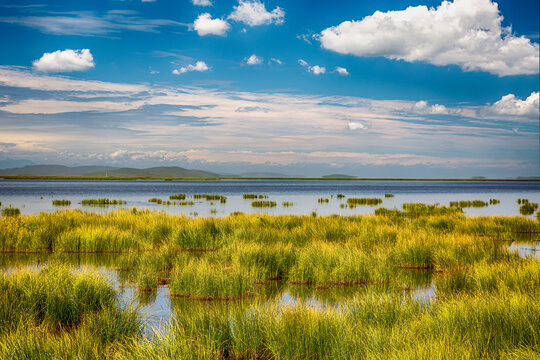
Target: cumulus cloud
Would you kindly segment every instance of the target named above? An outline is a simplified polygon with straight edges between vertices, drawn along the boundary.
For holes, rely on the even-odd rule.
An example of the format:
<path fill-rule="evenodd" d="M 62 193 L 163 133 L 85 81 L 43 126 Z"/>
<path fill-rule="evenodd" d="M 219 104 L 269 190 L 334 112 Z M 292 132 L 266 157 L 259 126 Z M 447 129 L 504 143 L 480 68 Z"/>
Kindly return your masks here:
<path fill-rule="evenodd" d="M 204 13 L 200 14 L 194 22 L 193 27 L 197 32 L 199 36 L 211 35 L 226 36 L 227 31 L 230 29 L 230 26 L 225 20 L 217 18 L 212 20 L 210 13 Z"/>
<path fill-rule="evenodd" d="M 496 114 L 503 115 L 525 116 L 538 118 L 540 113 L 539 104 L 539 92 L 532 92 L 531 95 L 524 100 L 519 99 L 513 94 L 509 94 L 504 96 L 498 101 L 489 107 L 489 112 Z"/>
<path fill-rule="evenodd" d="M 251 55 L 251 56 L 245 59 L 245 63 L 248 65 L 258 65 L 262 63 L 263 59 L 254 54 Z"/>
<path fill-rule="evenodd" d="M 206 71 L 210 69 L 207 64 L 203 61 L 197 61 L 194 65 L 190 64 L 186 66 L 179 69 L 174 69 L 172 73 L 176 75 L 182 74 L 184 73 L 193 71 L 202 72 Z"/>
<path fill-rule="evenodd" d="M 352 131 L 357 130 L 366 129 L 366 126 L 363 124 L 359 122 L 348 122 L 347 127 L 348 129 Z"/>
<path fill-rule="evenodd" d="M 349 73 L 346 68 L 337 66 L 335 69 L 335 71 L 339 74 L 343 76 L 348 76 L 349 74 Z"/>
<path fill-rule="evenodd" d="M 249 26 L 254 26 L 271 24 L 273 23 L 277 25 L 283 23 L 285 14 L 282 8 L 277 7 L 270 12 L 266 11 L 265 4 L 258 0 L 239 0 L 238 6 L 234 6 L 233 12 L 229 15 L 229 19 L 239 22 L 243 22 Z"/>
<path fill-rule="evenodd" d="M 192 0 L 193 5 L 198 6 L 204 6 L 202 7 L 212 6 L 212 2 L 209 0 Z"/>
<path fill-rule="evenodd" d="M 34 68 L 39 71 L 54 73 L 80 71 L 86 71 L 95 67 L 93 57 L 89 49 L 73 50 L 67 49 L 63 51 L 58 50 L 51 53 L 44 53 L 40 59 L 33 61 Z"/>
<path fill-rule="evenodd" d="M 502 27 L 502 17 L 499 12 L 497 3 L 487 0 L 455 0 L 454 2 L 444 1 L 436 8 L 421 6 L 410 7 L 401 11 L 376 12 L 358 21 L 345 21 L 338 25 L 323 30 L 319 37 L 322 47 L 343 54 L 350 54 L 363 57 L 371 57 L 380 56 L 412 62 L 421 61 L 440 66 L 449 65 L 458 65 L 465 71 L 484 71 L 500 76 L 524 74 L 537 74 L 539 70 L 539 45 L 522 36 L 515 36 L 509 28 Z"/>
<path fill-rule="evenodd" d="M 443 114 L 444 115 L 449 114 L 448 110 L 444 105 L 436 104 L 429 106 L 428 105 L 427 101 L 422 100 L 415 103 L 412 108 L 412 111 L 419 114 L 432 114 L 439 115 Z"/>
<path fill-rule="evenodd" d="M 305 60 L 301 59 L 299 59 L 298 62 L 300 65 L 307 68 L 307 71 L 311 72 L 316 75 L 325 74 L 326 72 L 326 68 L 318 65 L 310 66 Z"/>

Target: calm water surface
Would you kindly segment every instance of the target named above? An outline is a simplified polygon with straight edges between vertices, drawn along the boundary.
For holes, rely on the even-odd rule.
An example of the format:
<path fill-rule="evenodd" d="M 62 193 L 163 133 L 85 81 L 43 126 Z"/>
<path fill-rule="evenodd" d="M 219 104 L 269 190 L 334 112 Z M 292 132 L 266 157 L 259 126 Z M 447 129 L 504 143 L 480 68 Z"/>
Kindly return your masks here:
<path fill-rule="evenodd" d="M 339 214 L 346 215 L 372 213 L 377 207 L 400 208 L 403 203 L 414 202 L 447 205 L 450 201 L 471 200 L 489 201 L 490 197 L 500 200 L 500 204 L 483 208 L 469 208 L 464 210 L 467 215 L 519 215 L 518 198 L 526 198 L 533 202 L 540 202 L 540 182 L 484 181 L 338 181 L 310 180 L 234 180 L 194 181 L 89 181 L 67 180 L 0 180 L 0 201 L 4 207 L 11 205 L 20 209 L 23 214 L 34 214 L 43 211 L 50 212 L 66 208 L 81 208 L 88 211 L 107 211 L 117 208 L 147 208 L 153 210 L 163 210 L 169 213 L 191 215 L 196 213 L 200 216 L 223 216 L 235 211 L 250 213 L 262 212 L 275 215 L 286 214 L 310 214 L 314 211 L 321 215 Z M 197 194 L 218 194 L 227 196 L 226 204 L 197 200 L 193 206 L 166 206 L 147 202 L 151 198 L 156 197 L 165 200 L 174 193 Z M 383 199 L 382 205 L 376 207 L 368 206 L 359 206 L 353 209 L 342 209 L 339 204 L 346 203 L 346 199 L 338 200 L 336 194 L 343 194 L 349 197 L 378 197 Z M 251 208 L 251 200 L 242 199 L 243 193 L 250 193 L 268 195 L 268 200 L 274 201 L 279 205 L 269 209 Z M 82 206 L 79 201 L 93 198 L 123 199 L 128 203 L 122 206 L 98 207 Z M 54 207 L 51 202 L 55 199 L 71 199 L 72 205 L 68 207 Z M 317 198 L 329 198 L 329 203 L 319 204 Z M 294 206 L 288 207 L 281 206 L 284 201 L 292 202 Z M 385 193 L 395 194 L 394 198 L 384 198 Z"/>

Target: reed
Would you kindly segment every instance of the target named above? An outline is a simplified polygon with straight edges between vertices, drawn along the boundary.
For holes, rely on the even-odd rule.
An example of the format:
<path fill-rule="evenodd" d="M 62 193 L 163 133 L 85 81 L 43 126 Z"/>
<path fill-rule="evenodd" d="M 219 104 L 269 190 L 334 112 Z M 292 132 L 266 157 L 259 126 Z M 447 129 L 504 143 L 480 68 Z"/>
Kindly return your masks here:
<path fill-rule="evenodd" d="M 62 199 L 63 200 L 53 200 L 52 203 L 53 206 L 69 206 L 71 205 L 71 201 L 70 200 L 66 200 Z"/>
<path fill-rule="evenodd" d="M 527 201 L 526 202 L 522 202 L 522 204 L 520 207 L 520 214 L 527 216 L 530 215 L 534 214 L 534 213 L 538 208 L 538 204 L 536 203 L 531 203 Z"/>
<path fill-rule="evenodd" d="M 163 200 L 159 198 L 154 198 L 156 197 L 149 199 L 148 202 L 150 202 L 158 204 L 162 204 L 163 202 Z"/>
<path fill-rule="evenodd" d="M 490 204 L 491 204 L 493 200 L 497 201 L 496 199 L 492 199 L 491 198 L 490 203 L 479 200 L 475 200 L 469 201 L 471 200 L 463 201 L 453 201 L 449 203 L 449 206 L 452 207 L 467 208 L 472 207 L 477 208 L 486 207 Z"/>
<path fill-rule="evenodd" d="M 394 194 L 387 193 L 383 196 L 385 196 L 385 198 L 393 198 L 394 196 Z"/>
<path fill-rule="evenodd" d="M 496 199 L 490 199 L 489 202 L 490 205 L 495 205 L 500 204 L 500 200 Z"/>
<path fill-rule="evenodd" d="M 346 196 L 345 195 L 340 193 L 341 194 L 337 194 L 336 197 L 338 199 L 344 199 Z"/>
<path fill-rule="evenodd" d="M 318 198 L 318 202 L 319 204 L 328 203 L 329 201 L 329 199 L 327 198 Z"/>
<path fill-rule="evenodd" d="M 294 205 L 293 202 L 292 202 L 284 201 L 286 202 L 282 202 L 282 206 L 285 207 L 292 207 Z"/>

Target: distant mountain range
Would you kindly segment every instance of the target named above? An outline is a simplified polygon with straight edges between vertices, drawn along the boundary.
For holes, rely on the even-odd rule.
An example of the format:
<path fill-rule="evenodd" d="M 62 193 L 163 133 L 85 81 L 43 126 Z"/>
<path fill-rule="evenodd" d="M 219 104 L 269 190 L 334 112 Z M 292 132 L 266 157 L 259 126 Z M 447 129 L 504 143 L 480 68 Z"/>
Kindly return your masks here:
<path fill-rule="evenodd" d="M 15 176 L 19 175 L 38 176 L 83 176 L 106 177 L 219 177 L 220 175 L 215 173 L 199 170 L 193 170 L 180 167 L 155 167 L 143 169 L 131 168 L 122 168 L 106 166 L 81 166 L 71 167 L 60 165 L 30 165 L 22 167 L 6 169 L 0 169 L 0 176 Z"/>

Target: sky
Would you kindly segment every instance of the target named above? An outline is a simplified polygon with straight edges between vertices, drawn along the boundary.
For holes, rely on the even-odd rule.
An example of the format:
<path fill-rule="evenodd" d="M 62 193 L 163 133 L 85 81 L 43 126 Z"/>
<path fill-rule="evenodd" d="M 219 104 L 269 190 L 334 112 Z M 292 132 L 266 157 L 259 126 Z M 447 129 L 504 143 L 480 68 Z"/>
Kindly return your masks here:
<path fill-rule="evenodd" d="M 337 173 L 365 177 L 411 177 L 444 178 L 539 176 L 539 4 L 537 0 L 371 1 L 261 0 L 136 0 L 52 1 L 0 0 L 0 164 L 104 165 L 138 167 L 179 166 L 230 174 L 270 172 L 299 176 L 318 176 Z"/>

